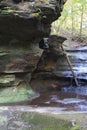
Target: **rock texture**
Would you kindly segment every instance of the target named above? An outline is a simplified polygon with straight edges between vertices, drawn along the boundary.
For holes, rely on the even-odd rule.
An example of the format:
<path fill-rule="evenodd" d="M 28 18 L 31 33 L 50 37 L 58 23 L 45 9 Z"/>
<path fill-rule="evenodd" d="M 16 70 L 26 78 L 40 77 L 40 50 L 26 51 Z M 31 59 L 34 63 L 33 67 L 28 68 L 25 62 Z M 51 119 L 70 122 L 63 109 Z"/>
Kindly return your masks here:
<path fill-rule="evenodd" d="M 0 68 L 1 69 L 0 72 L 3 73 L 10 73 L 29 72 L 33 72 L 34 69 L 37 64 L 40 54 L 41 56 L 41 50 L 40 52 L 39 47 L 38 43 L 41 39 L 42 38 L 46 36 L 49 36 L 51 23 L 55 20 L 60 16 L 61 9 L 62 7 L 61 3 L 58 2 L 60 1 L 52 0 L 46 1 L 42 0 L 40 1 L 36 0 L 31 2 L 21 2 L 17 4 L 14 4 L 14 2 L 10 0 L 4 0 L 0 2 L 0 8 L 1 6 L 0 13 L 0 47 L 1 45 L 0 54 L 1 52 L 0 59 L 0 63 L 1 61 Z"/>
<path fill-rule="evenodd" d="M 7 82 L 7 87 L 9 83 L 10 85 L 10 86 L 14 86 L 18 88 L 21 88 L 18 86 L 24 86 L 20 84 L 26 83 L 26 87 L 30 86 L 28 85 L 31 78 L 31 75 L 37 67 L 37 64 L 41 55 L 43 51 L 39 47 L 39 41 L 44 37 L 48 37 L 50 33 L 51 27 L 51 23 L 57 19 L 61 14 L 60 14 L 62 10 L 63 6 L 63 4 L 67 1 L 65 0 L 46 0 L 48 1 L 43 0 L 21 1 L 17 2 L 16 0 L 1 0 L 0 3 L 0 73 L 4 78 L 4 80 L 8 80 L 6 78 L 10 76 L 14 76 L 14 78 L 12 82 L 11 83 L 10 79 L 8 84 Z M 4 85 L 4 81 L 2 81 L 1 86 L 6 86 L 6 82 Z M 7 77 L 4 76 L 7 75 Z"/>
<path fill-rule="evenodd" d="M 0 42 L 12 42 L 10 41 L 14 39 L 18 42 L 23 43 L 24 41 L 24 45 L 27 44 L 29 44 L 29 40 L 30 42 L 40 38 L 40 39 L 45 36 L 48 36 L 50 32 L 50 29 L 51 23 L 59 17 L 61 12 L 62 4 L 58 2 L 60 1 L 54 0 L 46 0 L 48 1 L 42 0 L 35 0 L 31 2 L 26 2 L 22 3 L 20 2 L 19 4 L 15 4 L 10 0 L 3 0 L 0 4 L 1 4 L 0 23 L 1 27 L 0 28 L 0 39 L 3 39 Z"/>
<path fill-rule="evenodd" d="M 78 89 L 76 89 L 77 84 L 76 86 L 75 80 L 71 71 L 70 67 L 68 63 L 65 55 L 61 53 L 62 52 L 58 52 L 58 48 L 54 46 L 56 46 L 56 44 L 53 44 L 54 48 L 53 48 L 54 50 L 47 52 L 43 52 L 41 60 L 40 60 L 38 69 L 33 77 L 35 79 L 32 81 L 36 83 L 36 79 L 40 79 L 41 82 L 46 82 L 47 80 L 47 85 L 45 85 L 42 83 L 40 83 L 44 86 L 42 87 L 51 85 L 53 81 L 53 83 L 58 82 L 60 89 L 63 87 L 67 89 L 65 91 L 73 92 L 77 92 L 76 91 L 81 94 L 85 95 L 87 94 L 86 90 L 87 76 L 87 47 L 83 45 L 84 46 L 79 45 L 76 47 L 68 47 L 68 41 L 64 42 L 65 46 L 63 46 L 66 51 L 67 56 L 68 56 L 71 63 L 72 68 L 78 82 Z M 41 86 L 42 86 L 42 85 L 38 85 Z M 54 43 L 53 41 L 52 43 Z M 60 51 L 60 48 L 59 50 Z M 48 82 L 49 80 L 49 83 Z M 71 86 L 73 87 L 70 87 Z"/>

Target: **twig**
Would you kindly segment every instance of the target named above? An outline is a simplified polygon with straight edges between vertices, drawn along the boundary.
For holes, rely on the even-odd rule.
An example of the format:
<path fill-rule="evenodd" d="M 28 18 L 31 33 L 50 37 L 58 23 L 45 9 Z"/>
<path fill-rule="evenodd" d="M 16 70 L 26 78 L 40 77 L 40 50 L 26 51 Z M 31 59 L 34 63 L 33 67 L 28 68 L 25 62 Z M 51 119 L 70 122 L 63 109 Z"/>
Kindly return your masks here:
<path fill-rule="evenodd" d="M 76 76 L 72 68 L 72 65 L 68 56 L 66 52 L 63 47 L 63 45 L 61 45 L 61 48 L 62 50 L 65 54 L 66 59 L 71 71 L 76 84 L 76 86 L 79 86 L 78 82 L 76 78 Z"/>

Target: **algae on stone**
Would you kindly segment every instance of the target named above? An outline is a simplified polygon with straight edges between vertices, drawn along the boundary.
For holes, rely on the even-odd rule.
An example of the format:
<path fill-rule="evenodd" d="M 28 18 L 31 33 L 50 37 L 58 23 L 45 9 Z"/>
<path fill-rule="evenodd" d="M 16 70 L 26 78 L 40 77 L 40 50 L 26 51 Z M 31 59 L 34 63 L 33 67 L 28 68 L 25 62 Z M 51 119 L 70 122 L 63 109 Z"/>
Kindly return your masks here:
<path fill-rule="evenodd" d="M 3 90 L 3 87 L 0 91 L 0 103 L 14 102 L 22 101 L 27 100 L 30 98 L 35 96 L 36 94 L 29 86 L 27 89 L 26 84 L 22 83 L 24 84 L 21 84 L 18 88 L 16 87 L 12 87 L 4 88 Z"/>
<path fill-rule="evenodd" d="M 50 116 L 43 115 L 36 113 L 33 112 L 32 114 L 32 112 L 28 114 L 26 112 L 21 115 L 21 120 L 22 118 L 23 122 L 29 122 L 31 127 L 31 129 L 35 130 L 39 129 L 37 130 L 70 130 L 72 128 L 72 124 L 69 122 L 64 120 L 53 118 Z"/>
<path fill-rule="evenodd" d="M 0 87 L 7 87 L 12 85 L 15 80 L 15 75 L 10 74 L 12 75 L 6 74 L 8 75 L 0 75 Z"/>

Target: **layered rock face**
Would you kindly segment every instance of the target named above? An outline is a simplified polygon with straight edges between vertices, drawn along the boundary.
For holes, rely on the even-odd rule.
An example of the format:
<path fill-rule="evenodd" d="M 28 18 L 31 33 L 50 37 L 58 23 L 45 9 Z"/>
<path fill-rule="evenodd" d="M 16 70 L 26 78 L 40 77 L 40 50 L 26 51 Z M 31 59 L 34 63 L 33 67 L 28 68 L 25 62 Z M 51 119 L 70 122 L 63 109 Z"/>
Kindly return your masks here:
<path fill-rule="evenodd" d="M 27 2 L 16 4 L 10 0 L 3 0 L 0 4 L 1 8 L 0 19 L 0 26 L 1 24 L 0 31 L 0 38 L 2 41 L 0 40 L 0 42 L 7 43 L 7 42 L 11 42 L 11 40 L 15 39 L 19 42 L 24 42 L 25 47 L 27 45 L 25 44 L 30 44 L 29 42 L 33 41 L 40 38 L 40 39 L 45 36 L 48 36 L 50 32 L 50 27 L 52 22 L 57 19 L 60 15 L 60 13 L 62 9 L 62 3 L 63 2 L 59 3 L 60 0 L 59 1 L 55 0 L 46 0 L 48 1 L 42 0 L 32 0 L 32 2 Z"/>
<path fill-rule="evenodd" d="M 59 1 L 53 0 L 46 1 L 42 0 L 41 1 L 37 0 L 26 2 L 19 2 L 19 3 L 14 0 L 15 1 L 8 0 L 4 0 L 0 2 L 0 36 L 1 56 L 1 63 L 0 72 L 3 73 L 10 73 L 19 72 L 28 71 L 32 72 L 36 65 L 38 61 L 38 59 L 41 54 L 38 43 L 44 37 L 48 37 L 50 33 L 50 31 L 51 23 L 59 17 L 61 12 L 62 6 L 64 1 L 61 1 L 61 4 Z"/>
<path fill-rule="evenodd" d="M 1 80 L 3 75 L 3 80 L 4 81 L 0 80 L 0 85 L 3 86 L 16 86 L 16 87 L 20 86 L 20 82 L 27 85 L 28 87 L 27 82 L 28 84 L 31 78 L 31 75 L 36 68 L 37 68 L 37 64 L 41 55 L 43 50 L 42 51 L 39 47 L 39 41 L 44 37 L 48 37 L 50 33 L 51 27 L 51 23 L 57 19 L 59 17 L 63 7 L 63 4 L 67 1 L 65 0 L 39 0 L 20 1 L 12 0 L 4 0 L 0 1 L 0 66 Z M 13 75 L 13 78 L 12 79 L 8 77 L 12 77 Z M 8 80 L 9 78 L 9 82 L 8 84 Z"/>

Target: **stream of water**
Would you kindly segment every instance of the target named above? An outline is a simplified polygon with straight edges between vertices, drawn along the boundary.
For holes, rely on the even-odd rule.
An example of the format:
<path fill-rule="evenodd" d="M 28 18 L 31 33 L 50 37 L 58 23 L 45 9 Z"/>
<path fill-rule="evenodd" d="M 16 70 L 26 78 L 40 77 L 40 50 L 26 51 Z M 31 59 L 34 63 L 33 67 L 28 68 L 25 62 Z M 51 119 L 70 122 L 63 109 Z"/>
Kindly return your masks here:
<path fill-rule="evenodd" d="M 72 84 L 72 74 L 69 68 L 66 64 L 65 65 L 62 59 L 60 62 L 58 60 L 58 67 L 53 73 L 59 77 L 71 77 L 71 85 L 69 86 L 64 86 L 61 91 L 48 91 L 42 92 L 40 93 L 40 97 L 33 100 L 30 104 L 31 105 L 37 107 L 51 107 L 51 110 L 54 111 L 60 111 L 58 110 L 67 111 L 87 111 L 87 46 L 82 46 L 84 47 L 78 47 L 71 50 L 70 49 L 68 50 L 67 48 L 67 53 L 69 57 L 72 64 L 72 67 L 74 71 L 76 76 L 79 83 L 79 86 L 77 87 Z M 83 81 L 84 79 L 84 83 Z"/>
<path fill-rule="evenodd" d="M 83 48 L 79 48 L 70 52 L 70 50 L 69 49 L 68 54 L 72 63 L 72 66 L 75 73 L 79 82 L 79 86 L 77 87 L 73 85 L 72 80 L 72 75 L 69 69 L 66 69 L 65 65 L 63 66 L 62 64 L 61 75 L 57 75 L 59 74 L 59 70 L 56 70 L 56 74 L 58 77 L 61 76 L 65 77 L 70 77 L 70 85 L 68 86 L 65 84 L 60 91 L 58 90 L 46 90 L 40 91 L 40 96 L 35 98 L 30 101 L 26 101 L 26 103 L 24 104 L 20 104 L 23 106 L 19 106 L 18 104 L 14 106 L 4 106 L 0 107 L 0 130 L 16 130 L 14 129 L 21 130 L 37 130 L 48 129 L 48 127 L 48 126 L 53 129 L 50 130 L 58 130 L 59 128 L 59 126 L 57 127 L 57 124 L 61 124 L 58 119 L 56 120 L 55 121 L 53 117 L 49 118 L 48 119 L 48 115 L 54 115 L 55 118 L 56 116 L 61 118 L 61 114 L 64 114 L 63 118 L 61 119 L 68 118 L 69 121 L 77 121 L 77 117 L 80 124 L 80 125 L 84 127 L 84 130 L 87 130 L 87 122 L 86 124 L 87 116 L 87 72 L 87 56 L 86 51 L 87 53 L 87 47 Z M 30 86 L 36 86 L 36 88 L 40 87 L 42 90 L 42 86 L 45 87 L 44 81 L 45 82 L 49 82 L 46 80 L 43 81 L 39 80 L 37 81 Z M 54 121 L 58 123 L 54 123 L 55 126 L 50 125 L 52 124 L 53 120 Z M 79 117 L 81 113 L 82 115 L 83 116 Z M 51 83 L 55 81 L 49 81 Z M 45 113 L 46 117 L 42 116 L 44 115 Z M 63 125 L 64 121 L 64 119 L 62 122 Z M 65 128 L 68 130 L 69 130 L 69 128 Z M 75 117 L 72 116 L 75 114 Z M 50 124 L 48 124 L 49 122 L 50 120 Z M 52 119 L 52 122 L 51 121 L 50 119 Z M 43 115 L 39 115 L 42 114 L 44 114 Z M 55 128 L 56 125 L 57 128 Z M 61 67 L 61 62 L 60 65 Z M 71 118 L 70 116 L 71 113 Z M 47 127 L 46 125 L 47 123 Z"/>

